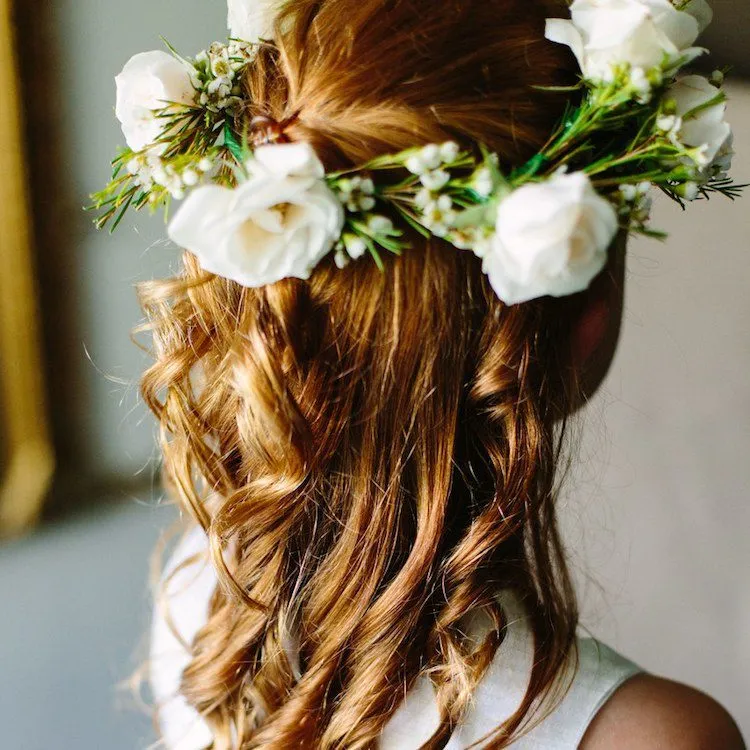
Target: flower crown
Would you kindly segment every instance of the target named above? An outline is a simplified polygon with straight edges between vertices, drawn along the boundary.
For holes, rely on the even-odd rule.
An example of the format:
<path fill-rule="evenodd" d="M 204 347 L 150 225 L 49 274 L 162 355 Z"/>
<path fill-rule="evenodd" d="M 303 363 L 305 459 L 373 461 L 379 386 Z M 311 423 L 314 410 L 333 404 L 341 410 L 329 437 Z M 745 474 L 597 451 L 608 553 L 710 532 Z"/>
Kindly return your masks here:
<path fill-rule="evenodd" d="M 102 213 L 96 225 L 116 227 L 129 208 L 169 209 L 172 200 L 183 201 L 167 226 L 170 239 L 195 254 L 204 270 L 253 288 L 289 277 L 307 279 L 315 266 L 332 251 L 339 268 L 368 254 L 381 269 L 383 252 L 399 254 L 409 249 L 409 230 L 443 239 L 460 250 L 476 253 L 498 298 L 511 305 L 546 295 L 563 296 L 584 290 L 605 265 L 609 247 L 618 231 L 664 237 L 648 226 L 653 185 L 681 204 L 718 193 L 735 199 L 743 188 L 727 177 L 733 155 L 731 129 L 724 119 L 723 74 L 679 76 L 681 69 L 706 50 L 692 46 L 713 15 L 705 0 L 574 0 L 569 20 L 547 19 L 545 38 L 570 47 L 581 65 L 580 83 L 568 89 L 572 101 L 544 147 L 524 165 L 507 171 L 498 156 L 478 143 L 465 150 L 453 141 L 428 145 L 377 158 L 351 169 L 327 173 L 310 144 L 284 142 L 287 124 L 265 119 L 243 122 L 242 73 L 253 61 L 261 38 L 269 37 L 274 14 L 268 0 L 229 0 L 230 41 L 213 44 L 194 58 L 183 58 L 172 48 L 135 55 L 117 77 L 117 113 L 128 146 L 115 158 L 113 180 L 92 199 Z"/>

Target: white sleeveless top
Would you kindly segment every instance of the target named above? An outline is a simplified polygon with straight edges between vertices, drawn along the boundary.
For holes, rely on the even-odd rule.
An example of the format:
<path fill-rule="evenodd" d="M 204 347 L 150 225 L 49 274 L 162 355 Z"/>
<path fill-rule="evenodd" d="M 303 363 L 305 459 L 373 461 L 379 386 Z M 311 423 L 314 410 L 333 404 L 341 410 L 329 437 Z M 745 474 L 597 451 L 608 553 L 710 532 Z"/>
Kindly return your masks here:
<path fill-rule="evenodd" d="M 191 658 L 183 643 L 190 644 L 206 621 L 210 599 L 217 583 L 215 572 L 209 563 L 201 561 L 184 567 L 172 576 L 167 593 L 171 625 L 179 632 L 180 640 L 158 611 L 152 625 L 150 672 L 151 687 L 159 712 L 159 722 L 165 747 L 169 750 L 203 750 L 211 744 L 212 738 L 208 727 L 180 693 L 181 676 Z M 594 715 L 624 681 L 644 670 L 597 639 L 578 636 L 578 667 L 566 696 L 547 718 L 510 746 L 515 750 L 572 750 L 577 747 Z M 530 676 L 534 652 L 532 631 L 527 626 L 523 604 L 511 589 L 499 592 L 499 600 L 507 618 L 507 631 L 494 659 L 476 690 L 472 705 L 446 746 L 446 750 L 463 750 L 486 736 L 514 714 L 524 697 Z M 440 722 L 432 685 L 427 677 L 420 677 L 386 726 L 379 743 L 380 750 L 416 750 L 433 735 Z M 205 559 L 207 547 L 204 532 L 195 528 L 182 540 L 167 566 L 167 575 L 195 555 Z M 473 637 L 481 637 L 485 625 L 476 617 L 470 626 Z M 573 667 L 569 664 L 568 676 L 563 686 L 569 683 Z"/>

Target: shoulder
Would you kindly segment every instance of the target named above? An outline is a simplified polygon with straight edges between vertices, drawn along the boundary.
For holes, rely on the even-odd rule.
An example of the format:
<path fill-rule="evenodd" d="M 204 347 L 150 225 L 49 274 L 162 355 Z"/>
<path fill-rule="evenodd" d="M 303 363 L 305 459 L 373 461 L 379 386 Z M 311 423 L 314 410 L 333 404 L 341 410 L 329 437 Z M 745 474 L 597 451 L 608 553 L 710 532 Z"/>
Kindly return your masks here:
<path fill-rule="evenodd" d="M 716 701 L 704 693 L 680 683 L 644 673 L 630 678 L 619 688 L 597 713 L 587 730 L 580 745 L 580 750 L 659 750 L 664 747 L 673 750 L 746 750 L 740 731 L 729 713 Z"/>

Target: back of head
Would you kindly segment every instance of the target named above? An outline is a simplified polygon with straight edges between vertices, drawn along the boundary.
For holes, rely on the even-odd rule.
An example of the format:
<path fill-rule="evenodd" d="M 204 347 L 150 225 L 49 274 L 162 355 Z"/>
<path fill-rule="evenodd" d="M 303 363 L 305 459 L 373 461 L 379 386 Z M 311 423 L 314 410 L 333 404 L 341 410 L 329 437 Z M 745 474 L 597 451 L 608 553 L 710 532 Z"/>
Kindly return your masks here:
<path fill-rule="evenodd" d="M 255 290 L 204 273 L 189 254 L 179 279 L 143 286 L 143 299 L 155 333 L 157 360 L 144 377 L 144 395 L 164 427 L 165 472 L 181 504 L 208 530 L 223 586 L 213 599 L 209 622 L 198 637 L 184 681 L 185 696 L 208 718 L 220 747 L 370 748 L 420 673 L 429 673 L 437 691 L 442 727 L 427 747 L 440 747 L 455 726 L 498 645 L 502 614 L 495 597 L 500 586 L 519 590 L 530 608 L 538 652 L 529 692 L 517 715 L 498 731 L 494 747 L 505 746 L 537 695 L 548 689 L 574 641 L 576 613 L 555 524 L 553 500 L 560 423 L 569 412 L 573 382 L 565 343 L 575 297 L 506 307 L 494 295 L 474 254 L 418 237 L 409 253 L 384 259 L 385 273 L 371 263 L 354 263 L 341 271 L 325 260 L 307 281 L 289 279 Z M 565 52 L 543 40 L 544 18 L 556 9 L 539 0 L 286 0 L 277 22 L 276 43 L 264 46 L 244 77 L 253 115 L 288 121 L 287 138 L 312 143 L 329 170 L 423 143 L 472 139 L 501 154 L 511 165 L 537 151 L 560 115 L 565 101 L 533 87 L 571 82 L 571 65 Z M 461 618 L 474 607 L 486 607 L 499 626 L 478 648 L 462 635 Z M 285 645 L 295 642 L 300 665 L 291 664 Z"/>

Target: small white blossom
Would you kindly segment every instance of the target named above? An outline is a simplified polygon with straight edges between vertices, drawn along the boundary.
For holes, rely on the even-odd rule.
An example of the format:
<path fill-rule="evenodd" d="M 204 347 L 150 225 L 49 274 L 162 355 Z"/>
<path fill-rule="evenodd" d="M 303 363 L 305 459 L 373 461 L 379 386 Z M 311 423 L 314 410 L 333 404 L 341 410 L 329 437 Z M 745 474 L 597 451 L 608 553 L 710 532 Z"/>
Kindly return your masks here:
<path fill-rule="evenodd" d="M 657 118 L 656 123 L 657 130 L 666 134 L 671 135 L 677 134 L 682 126 L 682 119 L 676 115 L 672 114 L 665 115 L 661 115 Z"/>
<path fill-rule="evenodd" d="M 430 191 L 437 192 L 447 185 L 451 178 L 450 174 L 446 171 L 441 169 L 436 169 L 431 171 L 423 173 L 420 177 L 421 184 Z"/>
<path fill-rule="evenodd" d="M 635 201 L 637 197 L 638 193 L 636 185 L 632 184 L 622 184 L 619 189 L 625 201 L 630 202 Z"/>
<path fill-rule="evenodd" d="M 622 201 L 619 207 L 619 214 L 638 224 L 644 224 L 649 220 L 653 202 L 649 194 L 651 187 L 651 183 L 643 181 L 636 184 L 624 184 L 620 186 L 619 190 Z"/>
<path fill-rule="evenodd" d="M 700 193 L 699 186 L 696 182 L 689 181 L 677 187 L 676 192 L 683 198 L 688 201 L 693 201 L 697 199 Z"/>
<path fill-rule="evenodd" d="M 232 90 L 231 81 L 225 78 L 217 78 L 208 83 L 207 90 L 208 95 L 214 98 L 219 99 L 228 97 L 231 93 Z"/>
<path fill-rule="evenodd" d="M 452 142 L 447 142 L 439 146 L 436 144 L 429 144 L 410 156 L 405 163 L 406 168 L 414 175 L 421 176 L 439 169 L 444 163 L 450 163 L 456 159 L 459 152 L 458 145 Z"/>
<path fill-rule="evenodd" d="M 441 150 L 439 146 L 435 144 L 430 144 L 424 147 L 423 147 L 420 153 L 420 158 L 426 169 L 431 170 L 436 169 L 442 165 L 442 159 Z"/>
<path fill-rule="evenodd" d="M 444 142 L 440 147 L 440 157 L 443 164 L 450 164 L 456 161 L 459 155 L 460 151 L 458 144 L 452 141 Z"/>
<path fill-rule="evenodd" d="M 374 234 L 387 234 L 393 232 L 394 228 L 392 220 L 387 217 L 380 215 L 372 215 L 368 221 L 368 229 Z"/>
<path fill-rule="evenodd" d="M 651 100 L 652 94 L 652 85 L 643 68 L 639 67 L 632 67 L 629 72 L 629 79 L 630 85 L 634 92 L 636 100 L 642 104 L 646 104 Z"/>
<path fill-rule="evenodd" d="M 414 198 L 414 202 L 417 207 L 423 208 L 429 204 L 432 199 L 432 195 L 431 191 L 423 187 L 416 194 Z"/>
<path fill-rule="evenodd" d="M 189 187 L 195 186 L 199 181 L 200 177 L 199 177 L 198 173 L 191 169 L 188 169 L 183 172 L 182 176 L 182 180 L 185 185 Z"/>
<path fill-rule="evenodd" d="M 335 264 L 340 270 L 346 267 L 350 263 L 350 259 L 348 255 L 339 247 L 337 247 L 334 257 Z"/>
<path fill-rule="evenodd" d="M 231 83 L 235 76 L 235 70 L 230 60 L 228 46 L 216 42 L 209 50 L 210 69 L 212 74 L 218 79 L 225 79 Z"/>
<path fill-rule="evenodd" d="M 351 196 L 353 192 L 353 185 L 351 179 L 344 178 L 344 179 L 339 180 L 336 186 L 340 197 L 345 200 Z"/>
<path fill-rule="evenodd" d="M 480 197 L 485 198 L 490 196 L 494 188 L 492 176 L 490 169 L 486 167 L 482 167 L 476 171 L 472 178 L 471 187 Z"/>
<path fill-rule="evenodd" d="M 193 86 L 199 94 L 198 99 L 199 104 L 214 113 L 232 112 L 241 101 L 241 89 L 236 80 L 239 73 L 253 57 L 253 51 L 249 44 L 242 42 L 233 42 L 229 44 L 214 42 L 208 49 L 201 52 L 195 57 L 192 75 Z"/>
<path fill-rule="evenodd" d="M 342 238 L 343 243 L 347 253 L 353 259 L 357 259 L 363 256 L 367 250 L 367 245 L 361 237 L 352 233 L 345 233 Z"/>
<path fill-rule="evenodd" d="M 405 165 L 408 171 L 415 175 L 420 176 L 428 171 L 419 154 L 414 154 L 406 160 Z"/>
<path fill-rule="evenodd" d="M 453 204 L 451 199 L 447 194 L 439 197 L 436 201 L 432 201 L 424 208 L 423 217 L 423 223 L 435 236 L 444 237 L 448 234 L 449 230 L 457 215 L 453 208 Z"/>
<path fill-rule="evenodd" d="M 149 174 L 155 183 L 162 186 L 166 186 L 170 180 L 170 175 L 167 173 L 163 162 L 159 156 L 154 154 L 149 154 L 146 159 L 144 168 Z"/>
<path fill-rule="evenodd" d="M 185 194 L 185 188 L 197 183 L 197 174 L 190 168 L 186 169 L 181 177 L 171 165 L 165 165 L 158 149 L 151 149 L 136 156 L 128 162 L 127 167 L 129 173 L 133 176 L 135 184 L 139 186 L 146 192 L 152 191 L 155 185 L 165 189 L 176 199 L 181 200 Z M 191 174 L 196 175 L 196 182 L 191 184 Z M 158 196 L 154 196 L 154 200 L 158 200 Z"/>
<path fill-rule="evenodd" d="M 213 167 L 213 163 L 210 158 L 205 157 L 199 161 L 197 167 L 200 171 L 205 173 L 211 171 Z"/>
<path fill-rule="evenodd" d="M 653 199 L 649 196 L 641 196 L 633 211 L 632 217 L 637 223 L 644 224 L 648 222 L 650 218 L 653 205 Z"/>
<path fill-rule="evenodd" d="M 374 196 L 375 191 L 375 187 L 372 179 L 356 175 L 350 178 L 346 178 L 339 180 L 336 186 L 338 194 L 341 200 L 346 206 L 348 211 L 352 213 L 363 212 L 367 212 L 373 209 L 376 204 L 376 200 Z"/>

